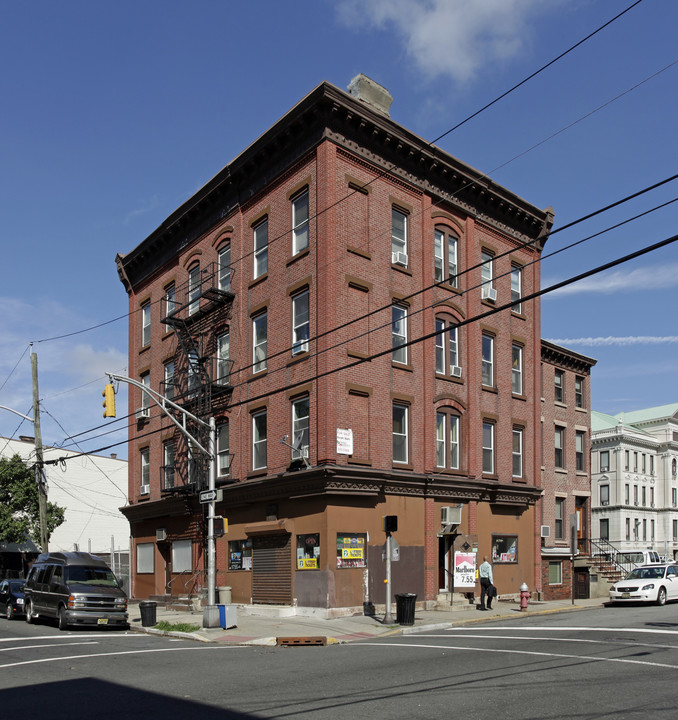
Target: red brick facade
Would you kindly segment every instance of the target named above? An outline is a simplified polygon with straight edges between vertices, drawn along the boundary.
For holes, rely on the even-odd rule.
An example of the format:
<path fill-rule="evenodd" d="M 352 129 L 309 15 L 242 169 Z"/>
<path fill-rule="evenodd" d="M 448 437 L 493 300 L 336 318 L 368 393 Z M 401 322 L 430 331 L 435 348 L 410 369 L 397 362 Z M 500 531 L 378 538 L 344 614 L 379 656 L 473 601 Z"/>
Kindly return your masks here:
<path fill-rule="evenodd" d="M 228 332 L 233 366 L 228 393 L 202 410 L 229 427 L 230 473 L 216 479 L 225 496 L 217 511 L 229 519 L 229 533 L 217 542 L 218 583 L 232 586 L 234 602 L 279 602 L 275 594 L 267 598 L 254 569 L 230 569 L 229 542 L 252 542 L 255 567 L 283 535 L 289 542 L 275 562 L 295 604 L 330 609 L 384 603 L 381 516 L 398 515 L 400 558 L 394 563 L 393 592 L 416 592 L 421 600 L 435 601 L 445 574 L 447 545 L 440 508 L 462 503 L 462 522 L 456 531 L 473 538 L 480 555 L 504 549 L 495 559 L 495 577 L 500 593 L 514 593 L 524 580 L 533 586 L 540 577 L 535 508 L 540 492 L 540 320 L 538 299 L 493 313 L 512 299 L 512 279 L 520 268 L 522 297 L 540 289 L 538 258 L 552 218 L 442 152 L 429 147 L 388 118 L 326 83 L 310 94 L 131 253 L 118 258 L 119 272 L 130 296 L 130 377 L 139 380 L 149 372 L 151 389 L 162 389 L 166 363 L 174 361 L 178 389 L 187 356 L 179 327 L 163 324 L 166 288 L 186 286 L 191 267 L 213 268 L 224 245 L 230 244 L 230 299 L 186 330 L 196 336 L 196 359 L 209 368 L 218 335 Z M 205 524 L 195 491 L 205 487 L 202 475 L 189 486 L 185 444 L 173 424 L 153 407 L 150 419 L 130 431 L 130 518 L 133 541 L 153 557 L 133 579 L 137 598 L 201 586 Z M 281 440 L 294 441 L 293 402 L 308 398 L 308 468 Z M 435 234 L 458 243 L 456 282 L 436 282 Z M 308 192 L 308 248 L 294 252 L 292 227 L 294 200 Z M 294 301 L 307 290 L 309 301 L 309 340 L 295 353 Z M 174 541 L 190 535 L 194 542 L 192 571 L 174 572 L 171 562 Z M 266 313 L 266 369 L 253 367 L 254 322 Z M 393 305 L 406 314 L 406 357 L 393 356 Z M 255 232 L 265 220 L 268 231 L 267 270 L 255 278 Z M 266 411 L 265 463 L 256 470 L 253 455 L 254 423 Z M 176 486 L 164 489 L 164 443 L 175 438 Z M 405 225 L 406 258 L 393 256 L 392 226 L 394 209 Z M 492 255 L 492 285 L 497 297 L 481 298 L 481 253 Z M 436 318 L 458 329 L 455 364 L 447 332 L 437 354 Z M 355 567 L 344 567 L 339 546 L 350 535 L 355 545 Z M 522 348 L 521 391 L 512 389 L 514 346 Z M 352 430 L 353 454 L 337 453 L 337 430 Z M 492 345 L 491 381 L 483 385 L 483 338 Z M 491 468 L 483 466 L 483 422 L 492 431 Z M 149 492 L 141 494 L 141 451 L 148 449 Z M 142 345 L 143 304 L 151 302 L 150 342 Z M 316 548 L 306 570 L 300 560 L 309 533 Z M 520 472 L 515 474 L 515 438 L 521 431 Z M 142 407 L 141 391 L 130 389 L 130 409 Z M 437 443 L 438 422 L 445 430 L 445 449 Z M 458 454 L 448 431 L 457 423 Z M 394 429 L 394 407 L 407 421 Z M 166 540 L 157 541 L 157 528 L 167 530 Z M 451 245 L 444 243 L 446 268 Z"/>

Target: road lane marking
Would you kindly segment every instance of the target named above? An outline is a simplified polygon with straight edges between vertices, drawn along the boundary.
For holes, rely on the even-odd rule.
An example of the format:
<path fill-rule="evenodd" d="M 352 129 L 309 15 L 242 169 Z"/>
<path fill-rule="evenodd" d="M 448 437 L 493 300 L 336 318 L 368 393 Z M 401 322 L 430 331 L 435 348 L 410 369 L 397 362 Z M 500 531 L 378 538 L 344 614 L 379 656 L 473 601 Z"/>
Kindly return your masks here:
<path fill-rule="evenodd" d="M 201 645 L 196 647 L 182 647 L 162 648 L 113 652 L 109 652 L 71 656 L 65 656 L 45 658 L 4 664 L 0 665 L 0 669 L 43 663 L 73 660 L 87 660 L 98 657 L 110 657 L 127 655 L 168 652 L 180 652 L 198 650 L 232 650 L 244 648 L 245 646 L 222 645 L 206 646 Z"/>
<path fill-rule="evenodd" d="M 501 649 L 495 648 L 479 648 L 458 646 L 416 644 L 400 643 L 369 643 L 369 646 L 398 647 L 443 650 L 454 650 L 458 651 L 498 653 L 521 655 L 536 656 L 552 659 L 560 659 L 616 663 L 649 666 L 654 667 L 672 669 L 678 670 L 678 665 L 673 665 L 646 661 L 634 660 L 619 658 L 604 658 L 597 656 L 582 656 L 570 654 L 550 653 L 535 651 Z"/>
<path fill-rule="evenodd" d="M 23 641 L 47 640 L 60 642 L 74 637 L 83 638 L 98 638 L 100 641 L 105 635 L 101 633 L 79 634 L 68 633 L 70 634 L 51 635 L 45 636 L 21 637 L 21 636 L 6 638 L 0 638 L 0 642 L 5 643 Z M 123 635 L 118 635 L 115 637 L 144 637 L 144 634 L 136 633 L 126 633 Z"/>
<path fill-rule="evenodd" d="M 541 637 L 530 636 L 530 637 L 521 637 L 514 635 L 487 635 L 483 634 L 481 638 L 486 639 L 521 640 L 526 640 L 530 641 L 535 640 L 549 642 L 562 642 L 598 644 L 598 645 L 609 644 L 627 644 L 632 641 L 624 639 L 597 640 L 593 639 L 569 638 Z M 645 647 L 678 650 L 678 645 L 670 645 L 633 642 L 633 647 Z M 455 638 L 467 638 L 478 639 L 480 636 L 476 634 L 465 634 L 455 633 Z M 449 638 L 448 634 L 431 634 L 427 633 L 426 638 Z"/>
<path fill-rule="evenodd" d="M 0 648 L 0 652 L 10 652 L 19 650 L 30 649 L 39 649 L 39 646 L 31 645 L 25 645 L 27 646 L 12 647 Z M 65 643 L 59 646 L 62 647 L 67 646 L 82 645 L 98 645 L 98 642 L 73 642 L 71 643 Z"/>
<path fill-rule="evenodd" d="M 465 632 L 484 632 L 498 630 L 508 630 L 514 632 L 566 632 L 573 631 L 619 633 L 624 632 L 633 633 L 658 634 L 678 635 L 678 630 L 654 629 L 624 628 L 609 627 L 609 628 L 577 626 L 563 627 L 522 627 L 500 626 L 495 625 L 491 627 L 459 628 Z M 449 632 L 456 633 L 457 628 L 450 628 Z"/>

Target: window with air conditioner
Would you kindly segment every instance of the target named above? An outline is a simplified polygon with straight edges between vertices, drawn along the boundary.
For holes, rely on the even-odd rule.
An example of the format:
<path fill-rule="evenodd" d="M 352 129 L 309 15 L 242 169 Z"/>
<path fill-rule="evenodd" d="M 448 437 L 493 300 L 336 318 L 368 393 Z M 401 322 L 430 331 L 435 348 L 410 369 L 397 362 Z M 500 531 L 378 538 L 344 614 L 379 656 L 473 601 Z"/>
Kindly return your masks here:
<path fill-rule="evenodd" d="M 294 355 L 309 351 L 310 326 L 309 299 L 309 291 L 306 289 L 292 297 L 292 354 Z"/>
<path fill-rule="evenodd" d="M 441 509 L 441 525 L 457 525 L 461 524 L 462 517 L 462 505 L 455 505 L 453 506 L 443 506 Z"/>
<path fill-rule="evenodd" d="M 310 401 L 308 396 L 292 401 L 292 443 L 293 447 L 291 457 L 295 460 L 309 457 L 309 438 L 310 416 Z"/>
<path fill-rule="evenodd" d="M 392 207 L 392 263 L 402 265 L 406 267 L 408 263 L 407 248 L 407 216 L 404 212 Z"/>

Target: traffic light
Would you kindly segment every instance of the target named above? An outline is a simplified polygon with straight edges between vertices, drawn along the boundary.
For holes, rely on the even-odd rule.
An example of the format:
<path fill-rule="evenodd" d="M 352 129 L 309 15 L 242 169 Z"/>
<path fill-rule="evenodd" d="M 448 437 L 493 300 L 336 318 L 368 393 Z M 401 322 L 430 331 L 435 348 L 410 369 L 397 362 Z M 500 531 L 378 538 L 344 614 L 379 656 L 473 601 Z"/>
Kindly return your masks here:
<path fill-rule="evenodd" d="M 228 520 L 221 516 L 215 516 L 213 519 L 214 537 L 216 538 L 221 537 L 228 532 Z"/>
<path fill-rule="evenodd" d="M 104 408 L 103 418 L 116 417 L 115 404 L 115 393 L 113 384 L 106 384 L 102 395 L 104 398 L 102 405 Z"/>
<path fill-rule="evenodd" d="M 396 532 L 398 528 L 398 517 L 394 515 L 387 515 L 382 517 L 382 525 L 383 531 L 387 533 Z"/>

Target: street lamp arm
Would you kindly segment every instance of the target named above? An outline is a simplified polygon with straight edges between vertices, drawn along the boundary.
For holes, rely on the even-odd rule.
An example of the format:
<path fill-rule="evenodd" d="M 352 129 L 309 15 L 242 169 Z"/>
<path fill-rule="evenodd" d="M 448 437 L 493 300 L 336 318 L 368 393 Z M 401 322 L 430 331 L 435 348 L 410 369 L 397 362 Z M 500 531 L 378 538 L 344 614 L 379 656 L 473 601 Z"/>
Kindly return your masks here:
<path fill-rule="evenodd" d="M 214 454 L 202 446 L 169 411 L 167 406 L 171 407 L 182 414 L 185 422 L 186 418 L 189 418 L 201 425 L 210 429 L 210 424 L 199 418 L 156 391 L 131 378 L 111 373 L 106 373 L 111 381 L 115 380 L 119 382 L 130 384 L 138 388 L 148 396 L 165 414 L 190 441 L 210 459 L 214 458 Z"/>
<path fill-rule="evenodd" d="M 0 409 L 3 409 L 13 413 L 33 423 L 34 423 L 34 419 L 8 407 L 0 405 Z"/>

